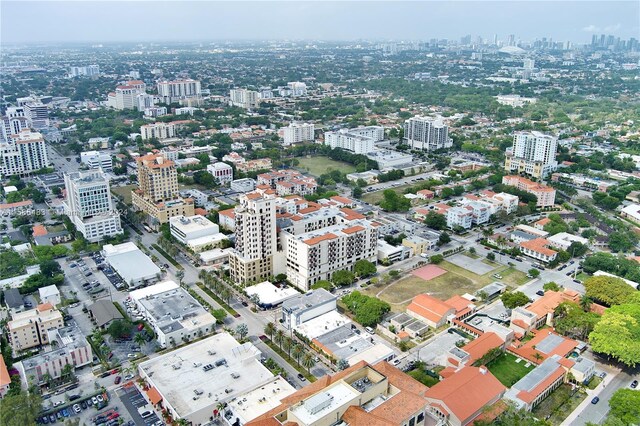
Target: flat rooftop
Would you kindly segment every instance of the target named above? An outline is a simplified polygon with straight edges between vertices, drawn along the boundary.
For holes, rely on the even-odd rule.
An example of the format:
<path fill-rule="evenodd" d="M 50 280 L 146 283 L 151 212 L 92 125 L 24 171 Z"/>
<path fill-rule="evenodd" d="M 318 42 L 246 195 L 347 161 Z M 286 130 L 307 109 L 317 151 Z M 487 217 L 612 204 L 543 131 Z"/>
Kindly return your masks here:
<path fill-rule="evenodd" d="M 279 288 L 268 281 L 267 281 L 245 288 L 245 291 L 248 296 L 257 295 L 260 305 L 269 305 L 274 306 L 301 294 L 291 287 L 283 287 Z"/>
<path fill-rule="evenodd" d="M 356 391 L 354 388 L 343 382 L 337 382 L 336 384 L 309 398 L 303 401 L 300 405 L 293 407 L 290 411 L 304 424 L 310 425 L 321 419 L 325 416 L 331 413 L 348 402 L 360 396 L 360 392 Z"/>
<path fill-rule="evenodd" d="M 377 343 L 370 335 L 364 336 L 355 333 L 350 326 L 344 325 L 333 330 L 314 339 L 317 342 L 337 359 L 346 359 L 351 366 L 362 360 L 372 364 L 391 355 L 394 350 L 383 344 Z"/>
<path fill-rule="evenodd" d="M 313 339 L 318 337 L 344 325 L 351 323 L 351 320 L 347 317 L 334 310 L 302 323 L 294 329 L 299 333 L 310 339 Z"/>
<path fill-rule="evenodd" d="M 107 261 L 126 282 L 136 281 L 154 276 L 162 271 L 153 263 L 150 258 L 143 253 L 133 242 L 127 242 L 116 246 L 109 244 L 102 247 Z"/>
<path fill-rule="evenodd" d="M 227 410 L 232 412 L 231 419 L 236 417 L 240 419 L 240 424 L 244 424 L 280 405 L 282 399 L 290 395 L 297 390 L 279 375 L 269 382 L 250 391 L 228 403 Z"/>
<path fill-rule="evenodd" d="M 324 289 L 317 289 L 285 301 L 282 305 L 282 309 L 287 312 L 302 311 L 309 309 L 319 304 L 332 300 L 336 300 L 338 298 Z"/>
<path fill-rule="evenodd" d="M 239 344 L 229 333 L 221 333 L 144 362 L 138 368 L 143 376 L 149 377 L 149 382 L 176 411 L 183 418 L 192 413 L 209 407 L 213 408 L 220 402 L 228 402 L 259 386 L 264 385 L 274 380 L 273 374 L 259 362 L 261 352 L 252 343 Z"/>

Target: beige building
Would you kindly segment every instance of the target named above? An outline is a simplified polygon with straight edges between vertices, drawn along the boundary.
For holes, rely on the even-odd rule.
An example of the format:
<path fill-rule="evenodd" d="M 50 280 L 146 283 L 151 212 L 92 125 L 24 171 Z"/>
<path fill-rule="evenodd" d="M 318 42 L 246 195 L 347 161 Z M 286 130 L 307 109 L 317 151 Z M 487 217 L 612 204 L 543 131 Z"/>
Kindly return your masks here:
<path fill-rule="evenodd" d="M 417 236 L 412 236 L 405 238 L 402 242 L 402 246 L 412 249 L 414 255 L 419 255 L 426 252 L 431 249 L 435 246 L 435 240 L 430 240 Z"/>
<path fill-rule="evenodd" d="M 231 277 L 236 283 L 258 282 L 263 281 L 272 275 L 274 266 L 273 258 L 276 252 L 277 247 L 275 198 L 253 192 L 241 196 L 239 205 L 234 209 L 236 238 L 235 247 L 229 260 Z"/>
<path fill-rule="evenodd" d="M 138 181 L 139 189 L 132 191 L 132 201 L 133 205 L 147 214 L 154 226 L 168 222 L 170 218 L 178 215 L 189 216 L 194 216 L 194 203 L 192 199 L 183 199 L 179 197 L 178 190 L 177 172 L 174 162 L 167 160 L 161 155 L 152 154 L 137 158 L 138 172 Z"/>
<path fill-rule="evenodd" d="M 159 123 L 148 124 L 141 126 L 140 129 L 141 136 L 143 140 L 146 140 L 154 138 L 159 139 L 164 139 L 173 138 L 175 135 L 176 128 L 175 124 L 171 123 L 157 122 Z"/>
<path fill-rule="evenodd" d="M 7 323 L 8 337 L 14 353 L 17 353 L 26 349 L 49 343 L 47 331 L 62 328 L 64 324 L 62 315 L 54 306 L 49 303 L 38 305 L 35 309 L 14 314 L 13 319 Z"/>
<path fill-rule="evenodd" d="M 537 197 L 537 207 L 543 208 L 546 207 L 551 207 L 555 204 L 556 190 L 553 188 L 540 183 L 535 182 L 520 176 L 512 175 L 510 176 L 504 176 L 502 182 L 504 185 L 514 186 L 520 190 L 525 191 L 534 195 Z"/>

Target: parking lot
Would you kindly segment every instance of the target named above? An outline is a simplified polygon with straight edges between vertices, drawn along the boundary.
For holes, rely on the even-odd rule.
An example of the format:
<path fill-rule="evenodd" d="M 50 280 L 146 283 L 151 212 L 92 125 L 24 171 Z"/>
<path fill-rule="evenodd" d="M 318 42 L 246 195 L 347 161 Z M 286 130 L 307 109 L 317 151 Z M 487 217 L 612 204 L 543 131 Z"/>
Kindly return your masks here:
<path fill-rule="evenodd" d="M 149 425 L 159 426 L 165 424 L 153 410 L 151 405 L 147 399 L 143 396 L 137 386 L 132 382 L 130 382 L 120 388 L 117 392 L 118 397 L 126 409 L 133 422 L 138 426 L 151 426 Z M 140 414 L 138 409 L 146 405 L 151 414 L 143 418 Z"/>

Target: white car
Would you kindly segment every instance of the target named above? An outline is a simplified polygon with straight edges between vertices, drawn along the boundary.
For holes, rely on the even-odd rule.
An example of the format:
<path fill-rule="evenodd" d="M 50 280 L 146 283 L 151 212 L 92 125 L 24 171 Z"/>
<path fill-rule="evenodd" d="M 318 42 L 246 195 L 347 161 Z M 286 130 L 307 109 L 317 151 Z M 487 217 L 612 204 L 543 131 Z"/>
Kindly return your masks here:
<path fill-rule="evenodd" d="M 402 362 L 398 359 L 394 359 L 392 362 L 392 365 L 396 366 L 400 364 Z"/>

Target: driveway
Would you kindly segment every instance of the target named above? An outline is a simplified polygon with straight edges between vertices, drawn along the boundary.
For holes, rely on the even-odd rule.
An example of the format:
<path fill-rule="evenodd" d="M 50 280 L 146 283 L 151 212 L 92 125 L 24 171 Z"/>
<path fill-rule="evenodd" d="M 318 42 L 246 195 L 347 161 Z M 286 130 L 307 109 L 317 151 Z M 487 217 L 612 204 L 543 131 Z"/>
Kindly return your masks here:
<path fill-rule="evenodd" d="M 481 257 L 474 259 L 470 257 L 463 254 L 456 254 L 446 259 L 447 261 L 472 272 L 479 275 L 483 275 L 493 270 L 496 267 L 494 267 L 483 262 L 483 257 Z"/>

